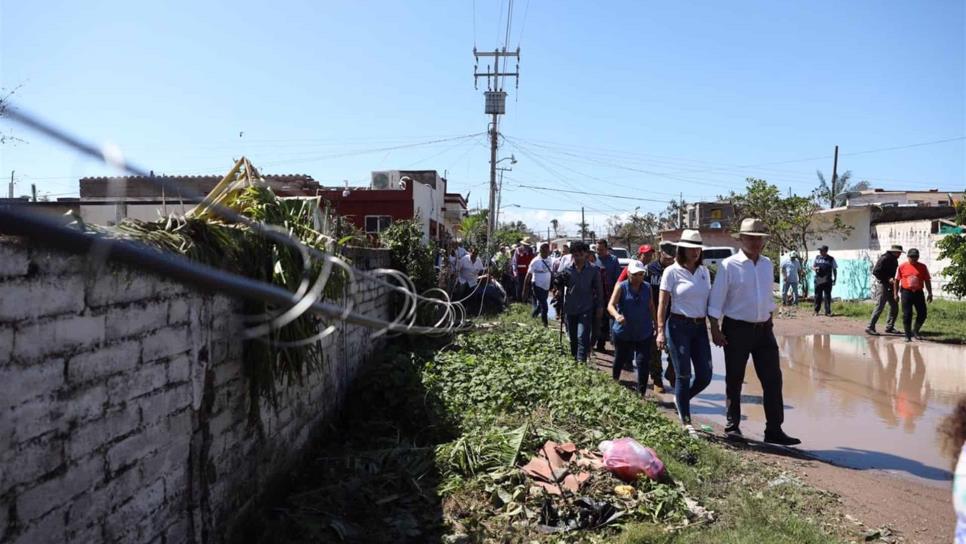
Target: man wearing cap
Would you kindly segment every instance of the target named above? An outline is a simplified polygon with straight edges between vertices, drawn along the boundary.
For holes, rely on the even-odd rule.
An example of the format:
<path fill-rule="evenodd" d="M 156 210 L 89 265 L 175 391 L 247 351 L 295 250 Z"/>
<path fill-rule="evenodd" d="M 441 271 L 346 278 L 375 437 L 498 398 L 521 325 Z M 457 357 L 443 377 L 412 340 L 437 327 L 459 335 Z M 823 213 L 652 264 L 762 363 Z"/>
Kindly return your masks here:
<path fill-rule="evenodd" d="M 889 304 L 885 333 L 898 333 L 894 326 L 898 313 L 898 305 L 895 298 L 895 278 L 899 265 L 898 258 L 903 252 L 902 245 L 892 245 L 889 250 L 885 252 L 880 256 L 872 270 L 872 274 L 877 281 L 877 303 L 865 332 L 871 335 L 877 335 L 875 328 L 877 322 L 886 304 Z"/>
<path fill-rule="evenodd" d="M 742 250 L 721 262 L 711 290 L 708 308 L 712 338 L 715 344 L 724 348 L 726 371 L 725 381 L 726 387 L 727 424 L 725 431 L 728 436 L 740 438 L 742 434 L 739 427 L 741 419 L 741 392 L 748 360 L 750 355 L 763 390 L 763 402 L 766 420 L 764 441 L 782 445 L 796 445 L 802 441 L 786 434 L 782 429 L 784 410 L 779 350 L 773 331 L 772 312 L 776 309 L 772 295 L 773 265 L 762 253 L 767 235 L 764 223 L 758 219 L 749 218 L 742 221 L 738 235 Z"/>
<path fill-rule="evenodd" d="M 921 327 L 927 316 L 927 302 L 931 303 L 933 299 L 930 274 L 926 266 L 919 261 L 919 249 L 911 248 L 907 254 L 907 261 L 900 264 L 897 269 L 895 282 L 899 290 L 902 305 L 904 330 L 906 341 L 910 341 L 914 338 L 918 340 L 922 340 L 920 333 Z M 916 311 L 916 318 L 914 328 L 912 321 L 912 313 L 913 307 Z M 928 295 L 924 297 L 923 289 L 924 287 Z"/>
<path fill-rule="evenodd" d="M 815 274 L 814 284 L 815 298 L 814 314 L 817 316 L 824 302 L 824 312 L 826 316 L 831 316 L 831 301 L 832 297 L 831 292 L 837 278 L 837 265 L 835 260 L 832 256 L 828 255 L 828 246 L 824 245 L 819 248 L 820 254 L 814 258 L 812 268 Z"/>
<path fill-rule="evenodd" d="M 637 260 L 645 267 L 649 265 L 653 259 L 654 253 L 652 246 L 645 244 L 639 247 L 637 256 Z M 618 278 L 618 283 L 628 279 L 628 267 L 624 267 Z"/>
<path fill-rule="evenodd" d="M 783 282 L 782 293 L 782 301 L 783 305 L 790 305 L 797 306 L 798 302 L 798 289 L 799 279 L 801 272 L 801 261 L 800 263 L 797 251 L 792 251 L 787 258 L 781 265 L 781 270 Z M 787 296 L 789 291 L 791 291 L 791 295 Z"/>

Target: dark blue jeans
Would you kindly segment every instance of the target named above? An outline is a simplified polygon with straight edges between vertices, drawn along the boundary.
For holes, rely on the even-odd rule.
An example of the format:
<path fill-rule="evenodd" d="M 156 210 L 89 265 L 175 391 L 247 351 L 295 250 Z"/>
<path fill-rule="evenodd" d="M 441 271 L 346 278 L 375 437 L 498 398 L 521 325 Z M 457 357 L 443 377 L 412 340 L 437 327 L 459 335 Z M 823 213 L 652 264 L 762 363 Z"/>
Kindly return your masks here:
<path fill-rule="evenodd" d="M 544 327 L 548 326 L 548 290 L 542 288 L 534 284 L 533 287 L 533 306 L 532 317 L 536 317 L 540 314 Z"/>
<path fill-rule="evenodd" d="M 703 390 L 710 384 L 712 377 L 711 352 L 708 331 L 703 321 L 698 323 L 693 321 L 672 318 L 667 321 L 665 330 L 670 356 L 676 375 L 674 388 L 675 402 L 682 422 L 690 422 L 690 400 Z M 694 379 L 692 384 L 692 365 Z"/>
<path fill-rule="evenodd" d="M 654 348 L 655 339 L 653 335 L 647 339 L 640 341 L 620 340 L 615 337 L 613 341 L 615 349 L 612 375 L 615 380 L 619 380 L 622 370 L 629 365 L 632 359 L 636 364 L 637 382 L 639 391 L 643 391 L 647 384 L 648 368 L 648 363 Z"/>
<path fill-rule="evenodd" d="M 571 353 L 578 361 L 583 362 L 587 361 L 590 349 L 590 341 L 591 329 L 593 321 L 592 316 L 592 311 L 588 311 L 580 314 L 566 314 L 566 319 L 570 343 Z"/>

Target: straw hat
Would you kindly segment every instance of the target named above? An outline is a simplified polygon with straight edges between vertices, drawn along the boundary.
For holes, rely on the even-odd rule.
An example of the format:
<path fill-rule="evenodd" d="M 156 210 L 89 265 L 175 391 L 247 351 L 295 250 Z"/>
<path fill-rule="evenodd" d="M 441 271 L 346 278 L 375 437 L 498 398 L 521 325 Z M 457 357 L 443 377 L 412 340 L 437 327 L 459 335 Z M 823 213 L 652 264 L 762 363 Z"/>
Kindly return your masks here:
<path fill-rule="evenodd" d="M 676 243 L 677 247 L 694 248 L 703 248 L 703 243 L 701 235 L 699 231 L 691 229 L 684 229 L 680 238 Z"/>
<path fill-rule="evenodd" d="M 734 235 L 735 238 L 738 238 L 742 235 L 765 237 L 769 236 L 764 222 L 756 218 L 747 218 L 742 221 L 739 232 Z"/>

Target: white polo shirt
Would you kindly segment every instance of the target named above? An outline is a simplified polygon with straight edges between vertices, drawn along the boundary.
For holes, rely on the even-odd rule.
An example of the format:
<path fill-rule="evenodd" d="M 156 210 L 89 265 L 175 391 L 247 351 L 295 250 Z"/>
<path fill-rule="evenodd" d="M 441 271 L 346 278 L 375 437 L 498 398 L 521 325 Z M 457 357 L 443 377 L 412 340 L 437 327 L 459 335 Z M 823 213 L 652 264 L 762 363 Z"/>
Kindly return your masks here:
<path fill-rule="evenodd" d="M 750 260 L 742 249 L 739 252 L 723 260 L 719 265 L 709 301 L 708 315 L 718 320 L 725 316 L 737 320 L 756 323 L 767 321 L 776 307 L 773 295 L 773 266 L 771 260 L 761 254 L 756 263 Z"/>
<path fill-rule="evenodd" d="M 708 302 L 711 289 L 710 274 L 706 267 L 699 265 L 693 274 L 686 268 L 676 262 L 665 269 L 661 277 L 660 290 L 669 292 L 671 302 L 670 312 L 692 318 L 701 318 L 708 315 Z"/>
<path fill-rule="evenodd" d="M 485 268 L 482 259 L 478 256 L 474 263 L 471 258 L 471 254 L 467 254 L 460 259 L 458 266 L 458 282 L 473 287 L 477 284 L 479 275 Z"/>

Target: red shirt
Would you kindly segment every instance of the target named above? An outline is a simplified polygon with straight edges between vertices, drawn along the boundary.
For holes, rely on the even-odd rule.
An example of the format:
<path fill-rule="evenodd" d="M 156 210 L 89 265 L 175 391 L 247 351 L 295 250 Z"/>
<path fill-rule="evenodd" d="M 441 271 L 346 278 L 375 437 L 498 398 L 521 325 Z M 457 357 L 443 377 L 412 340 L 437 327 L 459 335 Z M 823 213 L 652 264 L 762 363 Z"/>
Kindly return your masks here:
<path fill-rule="evenodd" d="M 923 263 L 907 261 L 900 264 L 898 268 L 896 277 L 901 288 L 910 291 L 922 291 L 924 287 L 924 282 L 931 279 L 928 269 Z"/>

